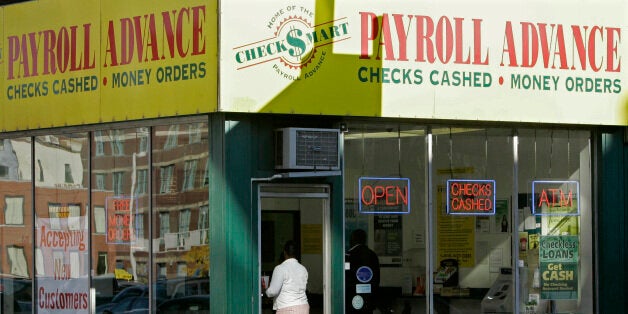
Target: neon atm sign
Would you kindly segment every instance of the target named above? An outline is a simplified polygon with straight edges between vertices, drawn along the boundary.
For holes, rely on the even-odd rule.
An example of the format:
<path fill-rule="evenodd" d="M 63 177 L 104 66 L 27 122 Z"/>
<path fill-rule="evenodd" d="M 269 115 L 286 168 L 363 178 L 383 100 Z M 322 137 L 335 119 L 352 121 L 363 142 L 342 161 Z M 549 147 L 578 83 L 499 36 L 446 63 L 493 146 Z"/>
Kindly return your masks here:
<path fill-rule="evenodd" d="M 366 177 L 361 177 L 359 180 L 359 192 L 360 197 L 359 212 L 363 214 L 406 214 L 410 213 L 410 178 L 388 178 Z"/>
<path fill-rule="evenodd" d="M 495 180 L 467 180 L 453 179 L 447 181 L 447 213 L 453 215 L 495 215 Z"/>
<path fill-rule="evenodd" d="M 576 216 L 580 214 L 579 205 L 579 181 L 532 181 L 532 194 L 534 198 L 532 209 L 533 215 L 558 216 Z"/>

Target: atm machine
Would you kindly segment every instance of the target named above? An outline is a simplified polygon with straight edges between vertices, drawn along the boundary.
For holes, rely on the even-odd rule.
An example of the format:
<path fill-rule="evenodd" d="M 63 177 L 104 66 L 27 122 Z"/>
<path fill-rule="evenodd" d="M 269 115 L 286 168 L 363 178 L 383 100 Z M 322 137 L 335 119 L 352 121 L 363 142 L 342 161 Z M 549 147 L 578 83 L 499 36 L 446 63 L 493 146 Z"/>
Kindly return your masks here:
<path fill-rule="evenodd" d="M 500 273 L 491 287 L 481 302 L 481 307 L 482 313 L 512 313 L 512 307 L 514 296 L 512 268 L 501 268 Z"/>

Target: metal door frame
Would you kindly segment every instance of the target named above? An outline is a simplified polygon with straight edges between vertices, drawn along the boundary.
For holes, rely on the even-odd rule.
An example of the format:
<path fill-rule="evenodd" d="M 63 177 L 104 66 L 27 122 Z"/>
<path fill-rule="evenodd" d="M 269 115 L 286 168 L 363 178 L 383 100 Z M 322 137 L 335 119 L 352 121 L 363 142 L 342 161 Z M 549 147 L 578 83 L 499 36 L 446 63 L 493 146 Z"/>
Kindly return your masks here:
<path fill-rule="evenodd" d="M 262 264 L 261 257 L 261 220 L 262 206 L 261 199 L 269 197 L 280 198 L 299 198 L 322 199 L 323 203 L 322 213 L 323 215 L 323 262 L 323 307 L 324 313 L 331 313 L 331 221 L 331 216 L 330 200 L 331 186 L 328 184 L 300 184 L 278 183 L 260 183 L 257 188 L 257 235 L 258 269 L 257 273 L 261 275 L 261 268 Z M 263 191 L 264 188 L 290 188 L 304 190 L 310 188 L 312 192 L 296 192 L 292 191 L 282 192 L 275 192 Z M 261 299 L 263 296 L 261 289 L 261 277 L 258 275 L 258 294 L 260 298 L 258 312 L 261 313 L 262 304 Z"/>

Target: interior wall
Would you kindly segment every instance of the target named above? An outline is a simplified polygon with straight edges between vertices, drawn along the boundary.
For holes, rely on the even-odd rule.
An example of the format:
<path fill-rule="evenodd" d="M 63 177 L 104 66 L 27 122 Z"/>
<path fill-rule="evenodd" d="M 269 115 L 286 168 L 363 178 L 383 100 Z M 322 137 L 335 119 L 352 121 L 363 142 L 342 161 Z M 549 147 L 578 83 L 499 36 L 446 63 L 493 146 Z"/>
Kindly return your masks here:
<path fill-rule="evenodd" d="M 323 203 L 323 199 L 290 198 L 262 198 L 262 210 L 291 211 L 298 211 L 300 215 L 301 242 L 300 246 L 301 250 L 301 263 L 308 271 L 308 283 L 307 288 L 309 293 L 319 294 L 323 294 L 323 266 L 322 243 L 322 234 L 323 214 L 322 209 Z M 317 255 L 315 244 L 309 244 L 308 248 L 304 248 L 304 241 L 311 241 L 312 237 L 319 237 L 321 251 Z M 288 240 L 293 240 L 295 239 L 277 239 L 276 243 L 284 243 Z M 314 234 L 304 234 L 306 233 L 316 233 Z"/>

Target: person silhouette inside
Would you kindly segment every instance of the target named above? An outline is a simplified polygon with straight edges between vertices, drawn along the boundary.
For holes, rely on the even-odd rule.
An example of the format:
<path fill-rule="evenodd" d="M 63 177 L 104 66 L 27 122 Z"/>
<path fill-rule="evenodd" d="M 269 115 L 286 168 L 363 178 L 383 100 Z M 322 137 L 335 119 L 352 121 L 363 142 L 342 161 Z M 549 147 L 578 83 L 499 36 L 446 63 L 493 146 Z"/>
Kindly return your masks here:
<path fill-rule="evenodd" d="M 350 248 L 346 254 L 345 259 L 350 265 L 349 269 L 345 271 L 345 297 L 346 313 L 372 313 L 377 306 L 377 294 L 379 289 L 380 277 L 380 269 L 378 257 L 375 252 L 366 246 L 367 238 L 367 233 L 361 229 L 356 229 L 351 233 L 350 240 Z"/>

